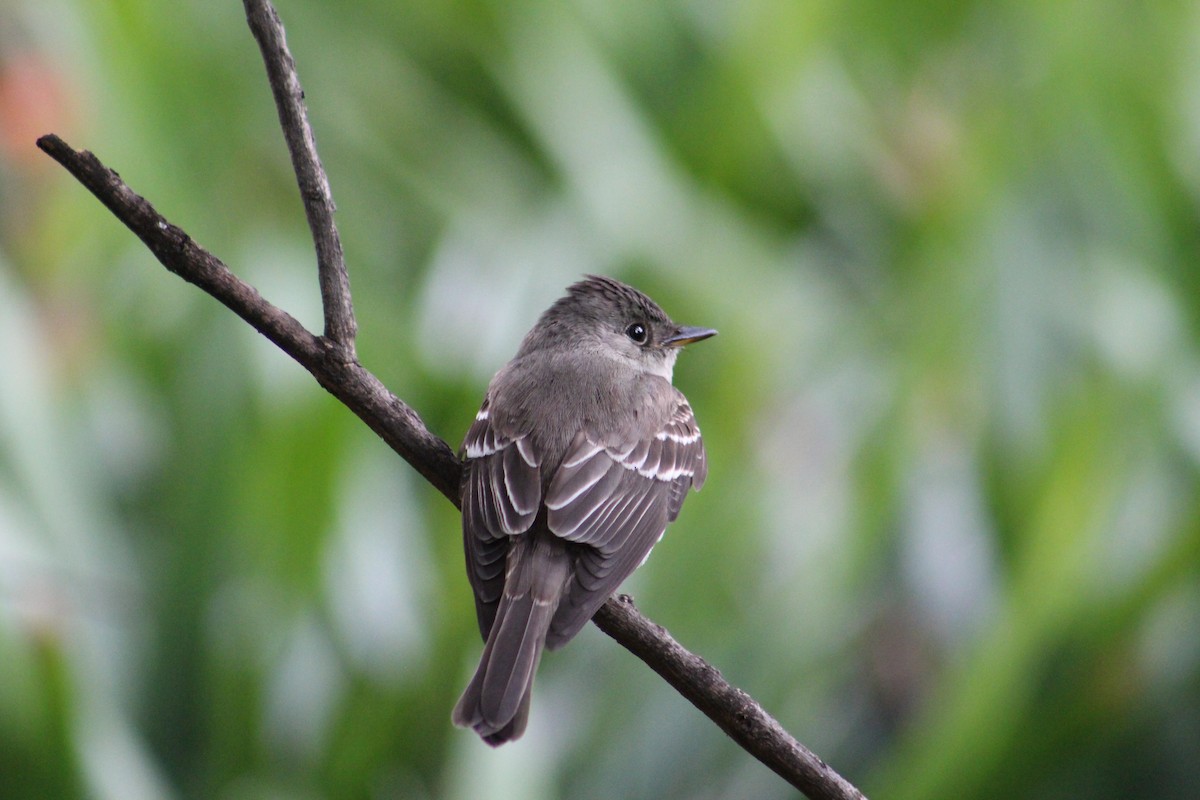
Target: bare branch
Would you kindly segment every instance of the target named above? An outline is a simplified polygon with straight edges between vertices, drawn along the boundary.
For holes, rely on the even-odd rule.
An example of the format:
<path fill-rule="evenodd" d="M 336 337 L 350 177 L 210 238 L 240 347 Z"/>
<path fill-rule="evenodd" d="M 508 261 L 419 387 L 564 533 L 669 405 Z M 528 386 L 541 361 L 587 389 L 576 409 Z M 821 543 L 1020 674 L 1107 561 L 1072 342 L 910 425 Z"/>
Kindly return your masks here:
<path fill-rule="evenodd" d="M 76 151 L 54 133 L 37 139 L 37 146 L 62 165 L 138 237 L 168 270 L 207 292 L 232 310 L 296 360 L 307 366 L 320 350 L 320 342 L 291 315 L 267 302 L 256 289 L 233 275 L 224 263 L 192 240 L 185 232 L 162 217 L 149 202 L 129 188 L 115 171 L 110 170 L 89 151 Z"/>
<path fill-rule="evenodd" d="M 324 312 L 325 336 L 346 348 L 353 355 L 357 326 L 352 305 L 348 273 L 339 234 L 333 218 L 335 207 L 329 182 L 318 155 L 294 61 L 287 47 L 284 29 L 276 11 L 269 0 L 244 0 L 248 24 L 258 44 L 265 64 L 281 125 L 290 154 L 317 256 L 320 287 Z"/>
<path fill-rule="evenodd" d="M 54 134 L 39 138 L 38 146 L 63 166 L 111 210 L 115 216 L 135 233 L 168 270 L 204 290 L 236 313 L 313 374 L 318 382 L 359 416 L 377 434 L 446 497 L 458 505 L 461 466 L 448 444 L 428 431 L 416 412 L 388 391 L 376 377 L 359 365 L 352 350 L 327 338 L 315 336 L 289 314 L 266 301 L 257 290 L 234 275 L 225 264 L 160 215 L 149 202 L 129 188 L 114 171 L 110 170 L 88 151 L 76 151 Z"/>
<path fill-rule="evenodd" d="M 604 632 L 648 665 L 748 752 L 810 798 L 827 798 L 831 800 L 865 800 L 864 795 L 807 748 L 797 741 L 748 694 L 729 683 L 718 670 L 682 646 L 663 628 L 641 614 L 628 595 L 619 595 L 609 599 L 591 620 Z"/>
<path fill-rule="evenodd" d="M 317 337 L 286 312 L 267 302 L 253 287 L 238 278 L 225 265 L 161 215 L 88 151 L 75 151 L 53 133 L 38 139 L 38 146 L 68 170 L 120 220 L 136 234 L 167 269 L 215 297 L 307 369 L 322 386 L 341 401 L 457 507 L 462 466 L 448 445 L 428 430 L 415 411 L 391 393 L 357 361 L 354 350 L 355 325 L 340 242 L 332 220 L 333 207 L 328 183 L 318 160 L 302 102 L 303 96 L 277 15 L 266 0 L 245 0 L 248 19 L 262 49 L 317 249 L 327 334 Z M 656 671 L 743 748 L 813 800 L 856 800 L 864 796 L 789 734 L 748 695 L 727 682 L 716 669 L 678 644 L 665 630 L 639 613 L 627 596 L 610 599 L 592 620 L 607 634 Z"/>

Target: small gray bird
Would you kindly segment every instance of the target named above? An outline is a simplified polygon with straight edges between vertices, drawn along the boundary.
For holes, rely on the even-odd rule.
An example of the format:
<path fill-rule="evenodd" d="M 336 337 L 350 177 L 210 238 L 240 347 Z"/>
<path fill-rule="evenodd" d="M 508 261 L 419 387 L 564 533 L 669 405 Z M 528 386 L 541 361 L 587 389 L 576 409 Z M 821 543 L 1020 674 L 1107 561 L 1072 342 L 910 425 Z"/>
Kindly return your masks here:
<path fill-rule="evenodd" d="M 587 276 L 548 309 L 524 339 L 515 358 L 496 374 L 463 445 L 462 516 L 466 564 L 485 647 L 477 670 L 452 713 L 455 725 L 472 728 L 493 747 L 522 736 L 527 724 L 534 676 L 544 647 L 554 650 L 574 637 L 612 593 L 643 561 L 679 512 L 689 487 L 701 488 L 708 470 L 699 428 L 685 396 L 670 383 L 680 347 L 716 335 L 716 330 L 676 325 L 648 296 L 611 278 Z"/>

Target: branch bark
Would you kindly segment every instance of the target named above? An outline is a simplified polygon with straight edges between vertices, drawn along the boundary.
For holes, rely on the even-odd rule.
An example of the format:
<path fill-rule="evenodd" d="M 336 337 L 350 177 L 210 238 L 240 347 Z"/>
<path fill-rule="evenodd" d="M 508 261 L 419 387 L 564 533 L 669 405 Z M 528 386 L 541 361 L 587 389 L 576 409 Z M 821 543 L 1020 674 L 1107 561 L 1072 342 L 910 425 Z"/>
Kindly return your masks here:
<path fill-rule="evenodd" d="M 53 133 L 42 137 L 36 143 L 90 191 L 147 246 L 164 267 L 219 300 L 309 371 L 317 382 L 348 407 L 437 490 L 458 507 L 461 464 L 448 444 L 428 430 L 416 412 L 392 393 L 357 361 L 354 349 L 355 324 L 342 248 L 333 219 L 333 204 L 328 182 L 318 159 L 299 84 L 278 16 L 268 0 L 244 0 L 249 23 L 262 51 L 316 247 L 325 317 L 325 335 L 314 335 L 288 313 L 266 301 L 257 290 L 234 275 L 225 264 L 160 215 L 147 200 L 130 189 L 119 176 L 88 151 L 76 151 Z M 593 620 L 600 629 L 648 665 L 719 726 L 744 749 L 813 800 L 862 800 L 864 795 L 790 735 L 746 693 L 731 685 L 717 670 L 676 642 L 664 629 L 640 614 L 626 595 L 610 599 Z"/>
<path fill-rule="evenodd" d="M 266 301 L 256 289 L 240 279 L 219 259 L 200 246 L 181 229 L 163 218 L 146 199 L 131 190 L 118 175 L 88 151 L 76 151 L 54 133 L 39 138 L 37 146 L 57 161 L 100 200 L 122 222 L 137 235 L 166 269 L 205 291 L 232 310 L 309 371 L 320 384 L 346 405 L 439 491 L 458 506 L 461 466 L 451 447 L 429 431 L 414 410 L 386 389 L 379 380 L 357 362 L 353 350 L 327 337 L 314 335 L 290 314 Z"/>
<path fill-rule="evenodd" d="M 861 792 L 793 737 L 747 693 L 729 683 L 717 669 L 679 644 L 666 630 L 641 614 L 629 596 L 621 594 L 609 599 L 591 620 L 600 629 L 644 662 L 749 753 L 812 799 L 865 800 Z"/>
<path fill-rule="evenodd" d="M 319 280 L 324 312 L 325 336 L 343 346 L 353 355 L 357 326 L 352 305 L 348 273 L 339 234 L 333 219 L 335 208 L 329 183 L 316 149 L 315 138 L 308 120 L 303 91 L 296 72 L 294 60 L 287 47 L 284 29 L 274 7 L 264 0 L 243 0 L 248 24 L 259 46 L 296 176 L 317 256 Z"/>

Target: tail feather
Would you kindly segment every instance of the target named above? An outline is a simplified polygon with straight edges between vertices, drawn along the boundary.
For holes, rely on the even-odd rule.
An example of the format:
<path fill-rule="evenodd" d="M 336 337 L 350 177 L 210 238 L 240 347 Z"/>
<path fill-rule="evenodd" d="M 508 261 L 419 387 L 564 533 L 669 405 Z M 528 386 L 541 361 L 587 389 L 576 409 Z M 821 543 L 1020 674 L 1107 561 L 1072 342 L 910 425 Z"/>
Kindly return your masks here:
<path fill-rule="evenodd" d="M 494 747 L 519 738 L 523 735 L 528 720 L 532 694 L 532 683 L 525 693 L 515 716 L 506 726 L 491 734 L 481 734 L 483 741 Z"/>
<path fill-rule="evenodd" d="M 524 732 L 528 718 L 533 682 L 551 622 L 569 572 L 569 562 L 565 549 L 522 540 L 514 544 L 509 554 L 505 588 L 477 670 L 454 709 L 452 719 L 457 726 L 473 728 L 485 741 L 494 746 L 519 738 Z"/>
<path fill-rule="evenodd" d="M 534 600 L 527 595 L 512 601 L 497 633 L 483 682 L 480 705 L 484 718 L 490 720 L 509 720 L 514 718 L 522 702 L 531 689 L 534 675 L 540 659 L 553 611 L 547 603 Z"/>

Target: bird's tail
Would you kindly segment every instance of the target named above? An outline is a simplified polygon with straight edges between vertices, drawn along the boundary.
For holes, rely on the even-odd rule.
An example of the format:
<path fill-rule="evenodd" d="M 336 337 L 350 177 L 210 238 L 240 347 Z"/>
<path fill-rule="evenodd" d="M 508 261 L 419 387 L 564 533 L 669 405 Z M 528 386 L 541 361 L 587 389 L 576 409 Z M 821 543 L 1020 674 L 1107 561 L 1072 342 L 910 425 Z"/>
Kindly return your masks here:
<path fill-rule="evenodd" d="M 570 571 L 570 561 L 564 546 L 547 538 L 526 535 L 514 542 L 507 557 L 505 588 L 477 670 L 454 709 L 452 718 L 455 725 L 473 728 L 489 745 L 496 746 L 521 737 L 527 724 L 534 678 L 545 643 L 546 636 Z"/>

